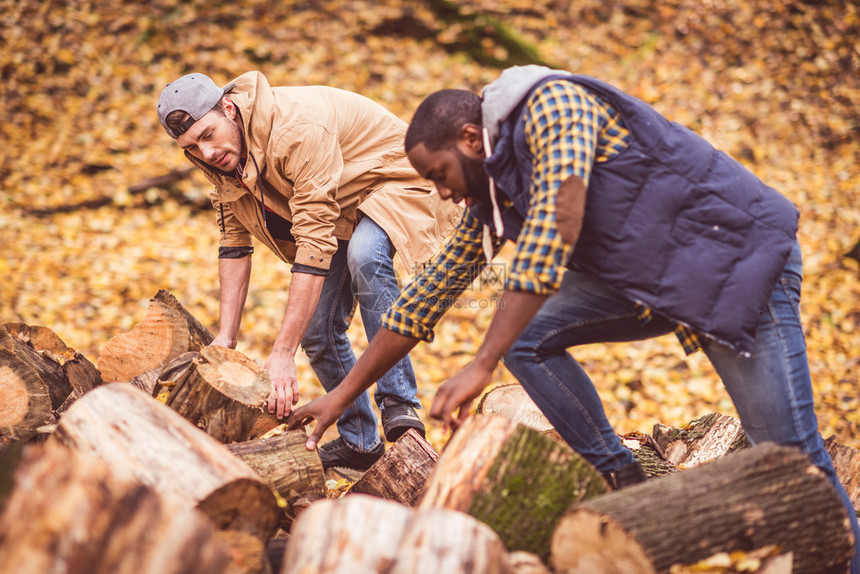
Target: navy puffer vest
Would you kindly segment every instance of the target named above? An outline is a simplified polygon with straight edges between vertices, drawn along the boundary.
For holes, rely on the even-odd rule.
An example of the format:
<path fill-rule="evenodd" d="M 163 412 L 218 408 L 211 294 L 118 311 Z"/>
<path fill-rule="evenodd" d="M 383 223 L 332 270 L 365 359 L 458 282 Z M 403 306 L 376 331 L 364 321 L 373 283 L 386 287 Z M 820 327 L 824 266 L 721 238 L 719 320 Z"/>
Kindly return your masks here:
<path fill-rule="evenodd" d="M 599 80 L 585 76 L 548 74 L 530 89 L 513 112 L 499 125 L 499 136 L 484 167 L 515 206 L 504 217 L 506 239 L 516 241 L 529 203 L 529 185 L 532 162 L 524 136 L 522 110 L 527 97 L 543 82 L 562 77 L 582 85 L 618 110 L 630 134 L 628 147 L 609 162 L 595 163 L 588 187 L 583 228 L 569 267 L 595 275 L 637 302 L 745 354 L 751 352 L 759 317 L 796 240 L 798 209 L 782 195 L 766 185 L 736 161 L 688 129 L 666 119 L 649 105 Z M 493 224 L 478 208 L 472 211 L 489 225 Z"/>

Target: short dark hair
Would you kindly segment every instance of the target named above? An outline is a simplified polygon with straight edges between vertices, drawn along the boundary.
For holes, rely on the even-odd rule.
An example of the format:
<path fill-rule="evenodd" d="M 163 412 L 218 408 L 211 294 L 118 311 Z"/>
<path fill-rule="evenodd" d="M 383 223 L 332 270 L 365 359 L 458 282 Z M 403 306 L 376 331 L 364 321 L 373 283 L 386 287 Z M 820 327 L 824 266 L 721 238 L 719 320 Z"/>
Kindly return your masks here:
<path fill-rule="evenodd" d="M 186 120 L 190 114 L 182 110 L 175 110 L 168 114 L 165 119 L 165 123 L 171 130 L 175 130 L 181 126 Z M 222 114 L 224 114 L 222 102 L 220 99 L 210 111 L 216 110 Z"/>
<path fill-rule="evenodd" d="M 481 126 L 481 98 L 468 90 L 444 89 L 431 94 L 418 107 L 406 133 L 405 146 L 407 152 L 422 142 L 429 151 L 436 151 L 453 145 L 459 136 L 463 125 L 470 123 Z"/>

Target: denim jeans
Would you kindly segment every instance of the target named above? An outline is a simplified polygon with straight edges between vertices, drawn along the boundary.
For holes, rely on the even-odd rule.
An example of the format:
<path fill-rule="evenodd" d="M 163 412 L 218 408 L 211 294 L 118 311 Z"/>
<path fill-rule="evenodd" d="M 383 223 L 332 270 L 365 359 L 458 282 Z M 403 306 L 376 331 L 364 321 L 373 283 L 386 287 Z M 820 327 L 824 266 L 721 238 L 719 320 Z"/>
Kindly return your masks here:
<path fill-rule="evenodd" d="M 358 224 L 350 241 L 339 241 L 338 249 L 332 259 L 329 273 L 324 282 L 320 299 L 302 342 L 302 346 L 317 377 L 326 391 L 331 391 L 344 379 L 357 360 L 346 333 L 357 301 L 368 341 L 372 339 L 381 326 L 381 316 L 399 295 L 400 291 L 393 264 L 394 248 L 386 233 L 371 218 L 364 216 Z M 337 427 L 341 436 L 351 448 L 360 452 L 370 451 L 380 443 L 376 416 L 372 407 L 369 391 L 365 391 L 338 419 Z M 374 397 L 380 407 L 383 397 L 392 397 L 420 409 L 416 382 L 410 359 L 407 355 L 377 381 L 377 389 Z"/>
<path fill-rule="evenodd" d="M 592 276 L 568 270 L 559 291 L 548 300 L 504 358 L 505 364 L 569 445 L 604 474 L 634 461 L 631 452 L 622 445 L 607 418 L 594 384 L 566 348 L 592 343 L 640 340 L 672 332 L 674 325 L 663 317 L 656 317 L 645 325 L 639 320 L 634 303 Z M 796 244 L 761 316 L 756 336 L 756 350 L 750 358 L 739 357 L 737 352 L 713 341 L 704 342 L 703 349 L 717 371 L 739 414 L 744 430 L 752 444 L 768 441 L 800 448 L 835 486 L 849 515 L 855 538 L 855 556 L 851 573 L 860 573 L 860 529 L 851 501 L 835 473 L 832 462 L 819 433 L 804 337 L 799 315 L 802 263 L 800 246 Z"/>

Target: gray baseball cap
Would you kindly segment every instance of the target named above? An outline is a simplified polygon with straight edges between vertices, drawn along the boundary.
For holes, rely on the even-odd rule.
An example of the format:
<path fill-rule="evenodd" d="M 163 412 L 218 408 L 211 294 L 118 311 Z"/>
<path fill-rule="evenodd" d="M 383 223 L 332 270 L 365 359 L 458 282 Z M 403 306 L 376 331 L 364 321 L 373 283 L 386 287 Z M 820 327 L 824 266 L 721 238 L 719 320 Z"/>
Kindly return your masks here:
<path fill-rule="evenodd" d="M 181 77 L 165 86 L 159 97 L 157 109 L 160 122 L 169 135 L 175 139 L 184 133 L 198 120 L 208 113 L 235 84 L 231 83 L 223 88 L 218 87 L 210 77 L 200 73 L 192 73 Z M 169 128 L 165 120 L 169 114 L 178 110 L 184 111 L 190 115 L 188 119 L 175 129 Z"/>

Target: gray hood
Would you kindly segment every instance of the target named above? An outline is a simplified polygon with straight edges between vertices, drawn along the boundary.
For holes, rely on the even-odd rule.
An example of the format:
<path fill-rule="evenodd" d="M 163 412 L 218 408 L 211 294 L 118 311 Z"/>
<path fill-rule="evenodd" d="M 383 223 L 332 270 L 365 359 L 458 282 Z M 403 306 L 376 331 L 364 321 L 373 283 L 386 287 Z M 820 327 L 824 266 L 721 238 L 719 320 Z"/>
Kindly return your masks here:
<path fill-rule="evenodd" d="M 490 139 L 493 144 L 497 141 L 501 124 L 517 106 L 531 89 L 536 84 L 544 78 L 554 75 L 573 75 L 569 72 L 560 70 L 554 70 L 547 67 L 535 65 L 528 65 L 524 66 L 514 66 L 503 71 L 499 78 L 486 86 L 482 92 L 482 124 L 488 130 Z"/>

